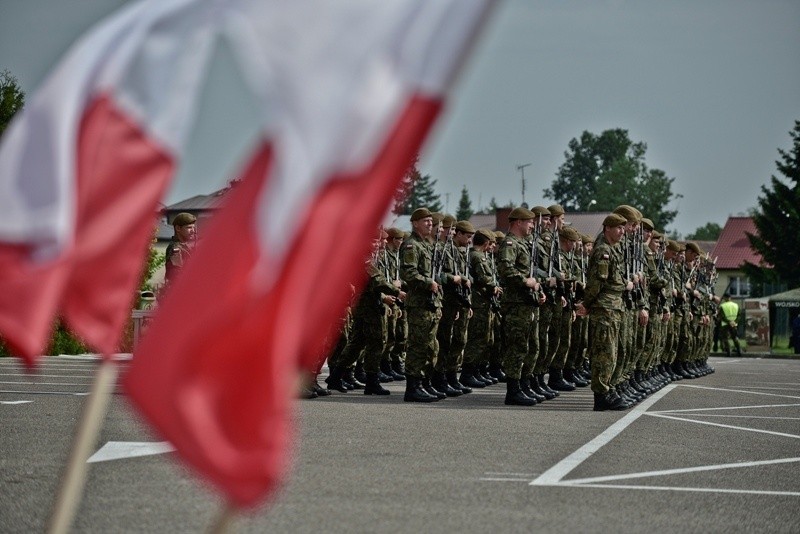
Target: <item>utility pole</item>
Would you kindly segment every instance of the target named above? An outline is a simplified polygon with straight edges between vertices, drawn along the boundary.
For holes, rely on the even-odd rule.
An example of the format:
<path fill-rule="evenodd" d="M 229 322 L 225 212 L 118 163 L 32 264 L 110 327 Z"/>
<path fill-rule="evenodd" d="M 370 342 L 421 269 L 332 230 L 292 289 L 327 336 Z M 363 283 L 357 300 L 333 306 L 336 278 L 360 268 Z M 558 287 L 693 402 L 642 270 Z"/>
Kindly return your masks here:
<path fill-rule="evenodd" d="M 526 185 L 524 172 L 524 168 L 530 166 L 532 163 L 527 163 L 523 164 L 519 164 L 516 168 L 521 172 L 521 184 L 522 200 L 522 204 L 525 205 L 525 195 Z"/>

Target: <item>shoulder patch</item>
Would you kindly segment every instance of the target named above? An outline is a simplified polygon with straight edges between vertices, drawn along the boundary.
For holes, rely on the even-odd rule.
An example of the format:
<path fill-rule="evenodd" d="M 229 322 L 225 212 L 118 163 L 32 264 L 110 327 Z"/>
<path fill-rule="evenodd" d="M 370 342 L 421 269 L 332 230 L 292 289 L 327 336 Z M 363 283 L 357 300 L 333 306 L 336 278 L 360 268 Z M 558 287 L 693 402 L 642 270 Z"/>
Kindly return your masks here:
<path fill-rule="evenodd" d="M 602 255 L 602 259 L 606 259 L 606 260 L 610 258 L 609 255 L 610 254 L 605 253 Z"/>
<path fill-rule="evenodd" d="M 504 243 L 507 245 L 512 245 L 512 241 L 509 240 Z"/>
<path fill-rule="evenodd" d="M 413 248 L 413 244 L 410 243 L 405 246 L 406 250 L 407 249 Z"/>

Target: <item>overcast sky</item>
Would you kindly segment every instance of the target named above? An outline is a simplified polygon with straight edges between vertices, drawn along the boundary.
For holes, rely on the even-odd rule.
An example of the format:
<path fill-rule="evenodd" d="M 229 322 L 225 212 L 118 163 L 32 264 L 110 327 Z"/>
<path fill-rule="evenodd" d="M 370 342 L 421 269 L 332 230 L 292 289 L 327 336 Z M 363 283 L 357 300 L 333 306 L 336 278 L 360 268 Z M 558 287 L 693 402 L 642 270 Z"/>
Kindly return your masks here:
<path fill-rule="evenodd" d="M 437 190 L 454 212 L 463 186 L 468 187 L 474 208 L 487 205 L 493 196 L 499 204 L 521 201 L 521 181 L 517 165 L 531 163 L 525 170 L 528 204 L 553 203 L 541 194 L 552 182 L 570 140 L 587 130 L 597 134 L 611 128 L 628 129 L 631 139 L 647 143 L 646 163 L 674 178 L 673 191 L 684 196 L 672 206 L 680 211 L 673 228 L 685 234 L 710 221 L 723 225 L 728 217 L 755 207 L 759 190 L 776 171 L 777 148 L 790 148 L 789 132 L 800 113 L 800 0 L 624 0 L 566 1 L 508 0 L 500 4 L 462 76 L 443 117 L 424 151 L 419 170 L 437 180 Z M 222 187 L 245 154 L 256 128 L 252 106 L 223 45 L 212 66 L 189 156 L 167 199 L 169 203 Z M 79 33 L 125 2 L 121 0 L 0 0 L 0 70 L 9 69 L 29 95 Z"/>

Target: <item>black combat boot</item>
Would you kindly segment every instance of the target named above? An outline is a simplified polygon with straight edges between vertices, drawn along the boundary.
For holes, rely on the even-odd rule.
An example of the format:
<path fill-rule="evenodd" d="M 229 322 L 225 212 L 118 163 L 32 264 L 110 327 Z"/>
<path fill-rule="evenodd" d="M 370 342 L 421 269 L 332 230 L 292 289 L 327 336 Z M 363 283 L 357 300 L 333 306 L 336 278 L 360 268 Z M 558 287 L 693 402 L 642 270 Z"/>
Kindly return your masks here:
<path fill-rule="evenodd" d="M 499 383 L 504 383 L 507 381 L 507 377 L 502 368 L 498 366 L 490 366 L 489 373 L 493 378 L 497 379 Z"/>
<path fill-rule="evenodd" d="M 379 381 L 383 383 L 394 382 L 394 377 L 391 371 L 390 362 L 387 360 L 382 360 L 380 363 L 380 370 L 378 374 Z"/>
<path fill-rule="evenodd" d="M 506 396 L 504 401 L 506 405 L 529 406 L 533 406 L 537 404 L 536 400 L 525 395 L 520 388 L 519 380 L 508 377 L 506 382 L 507 390 Z"/>
<path fill-rule="evenodd" d="M 433 396 L 440 400 L 444 400 L 447 396 L 444 392 L 440 391 L 432 386 L 430 378 L 424 378 L 422 381 L 422 387 L 428 394 Z"/>
<path fill-rule="evenodd" d="M 353 389 L 364 389 L 365 385 L 363 381 L 359 380 L 354 369 L 350 369 L 343 375 L 343 379 L 353 386 Z M 367 378 L 364 376 L 364 380 Z"/>
<path fill-rule="evenodd" d="M 462 394 L 467 394 L 472 392 L 471 388 L 466 386 L 459 381 L 458 378 L 457 372 L 451 371 L 446 374 L 447 383 L 453 388 L 462 392 Z"/>
<path fill-rule="evenodd" d="M 390 391 L 382 386 L 378 373 L 366 373 L 366 381 L 364 391 L 364 395 L 382 395 L 380 396 L 390 395 Z"/>
<path fill-rule="evenodd" d="M 559 396 L 560 395 L 558 391 L 554 390 L 548 386 L 544 378 L 544 373 L 540 374 L 534 375 L 539 384 L 540 387 L 543 391 L 546 398 L 550 400 Z"/>
<path fill-rule="evenodd" d="M 631 406 L 620 397 L 610 392 L 605 394 L 594 393 L 594 402 L 593 411 L 603 411 L 612 410 L 616 411 L 628 409 Z"/>
<path fill-rule="evenodd" d="M 328 396 L 332 394 L 328 389 L 322 388 L 318 381 L 318 376 L 315 375 L 310 385 L 310 389 L 318 395 L 316 396 Z"/>
<path fill-rule="evenodd" d="M 574 391 L 576 388 L 574 384 L 565 380 L 564 379 L 561 369 L 555 369 L 551 368 L 549 372 L 548 388 L 558 391 Z"/>
<path fill-rule="evenodd" d="M 547 398 L 543 395 L 541 395 L 532 389 L 531 384 L 531 379 L 528 377 L 522 377 L 520 380 L 520 388 L 525 395 L 535 400 L 539 403 L 544 402 Z"/>
<path fill-rule="evenodd" d="M 587 387 L 589 384 L 578 372 L 572 369 L 564 369 L 564 379 L 568 382 L 575 384 L 576 387 Z"/>
<path fill-rule="evenodd" d="M 328 385 L 328 389 L 339 391 L 345 393 L 350 390 L 345 386 L 343 379 L 343 369 L 338 367 L 331 367 L 329 376 L 327 377 L 325 381 Z"/>
<path fill-rule="evenodd" d="M 363 389 L 360 387 L 358 387 L 357 383 L 365 384 L 366 378 L 366 374 L 363 365 L 363 361 L 358 361 L 352 373 L 356 380 L 350 380 L 351 377 L 349 375 L 345 378 L 356 386 L 356 389 Z"/>
<path fill-rule="evenodd" d="M 472 388 L 486 388 L 486 383 L 482 380 L 478 379 L 475 375 L 475 366 L 467 364 L 465 364 L 462 369 L 461 376 L 459 382 L 465 386 Z"/>
<path fill-rule="evenodd" d="M 449 397 L 457 397 L 462 395 L 463 393 L 460 388 L 455 388 L 450 385 L 445 373 L 441 372 L 435 372 L 431 382 L 435 389 L 444 393 Z"/>
<path fill-rule="evenodd" d="M 405 380 L 406 375 L 405 374 L 405 369 L 403 361 L 399 360 L 400 359 L 396 359 L 391 361 L 391 368 L 393 372 L 393 376 L 395 376 L 395 380 L 399 380 L 400 381 Z"/>
<path fill-rule="evenodd" d="M 493 385 L 499 383 L 499 380 L 490 374 L 488 368 L 488 364 L 481 364 L 477 366 L 477 372 L 479 379 L 483 379 L 488 385 Z"/>
<path fill-rule="evenodd" d="M 404 396 L 404 402 L 414 402 L 429 403 L 438 401 L 438 398 L 430 395 L 422 388 L 421 379 L 413 377 L 407 375 L 406 380 L 406 388 Z"/>
<path fill-rule="evenodd" d="M 531 375 L 529 378 L 530 389 L 535 393 L 543 398 L 543 400 L 551 400 L 556 397 L 548 391 L 544 390 L 540 384 L 537 375 Z"/>

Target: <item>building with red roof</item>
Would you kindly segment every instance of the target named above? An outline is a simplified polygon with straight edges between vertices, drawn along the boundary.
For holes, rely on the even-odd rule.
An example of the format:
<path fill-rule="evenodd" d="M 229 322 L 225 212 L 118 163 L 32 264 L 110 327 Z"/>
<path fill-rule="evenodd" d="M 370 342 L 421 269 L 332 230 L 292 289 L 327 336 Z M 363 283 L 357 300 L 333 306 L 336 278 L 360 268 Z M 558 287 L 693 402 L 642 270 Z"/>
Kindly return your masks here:
<path fill-rule="evenodd" d="M 750 296 L 750 282 L 741 269 L 746 261 L 759 266 L 763 261 L 761 255 L 751 248 L 747 234 L 757 234 L 758 232 L 752 217 L 736 217 L 729 217 L 711 253 L 711 257 L 716 259 L 716 264 L 719 275 L 715 290 L 719 296 L 726 292 L 736 299 L 743 299 Z"/>

